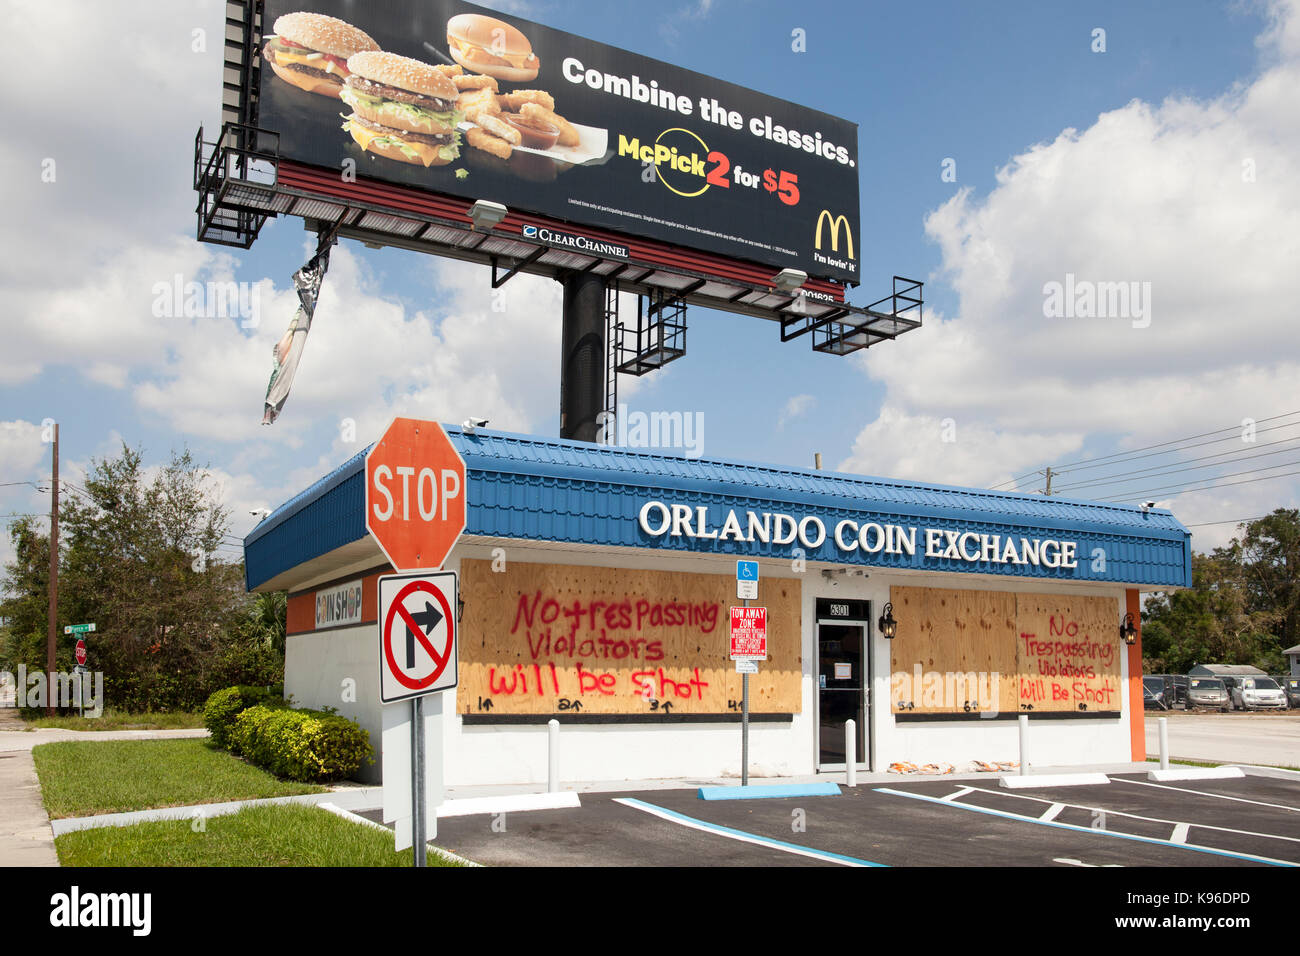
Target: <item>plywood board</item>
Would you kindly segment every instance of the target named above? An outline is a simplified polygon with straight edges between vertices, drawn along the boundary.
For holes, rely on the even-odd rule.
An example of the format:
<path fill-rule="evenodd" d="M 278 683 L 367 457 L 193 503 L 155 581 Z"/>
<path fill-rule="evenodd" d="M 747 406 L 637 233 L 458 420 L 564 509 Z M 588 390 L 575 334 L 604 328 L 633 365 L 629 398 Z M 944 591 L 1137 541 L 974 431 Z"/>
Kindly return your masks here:
<path fill-rule="evenodd" d="M 466 559 L 461 566 L 461 588 L 466 603 L 461 629 L 458 711 L 464 714 L 715 714 L 739 711 L 742 681 L 728 657 L 729 608 L 736 603 L 734 576 L 514 562 L 495 572 L 491 561 Z M 764 579 L 756 603 L 768 607 L 769 658 L 750 679 L 751 711 L 766 713 L 798 713 L 801 707 L 802 635 L 799 581 L 792 579 Z"/>
<path fill-rule="evenodd" d="M 1017 597 L 1017 651 L 1019 658 L 1019 709 L 1024 712 L 1058 712 L 1117 711 L 1121 710 L 1120 642 L 1118 636 L 1119 609 L 1115 598 L 1067 595 L 1022 594 Z"/>
<path fill-rule="evenodd" d="M 894 714 L 960 713 L 987 712 L 989 702 L 997 701 L 993 712 L 1114 712 L 1120 710 L 1120 646 L 1117 634 L 1117 601 L 1107 597 L 904 587 L 890 588 L 898 632 L 891 646 L 891 703 Z"/>
<path fill-rule="evenodd" d="M 891 641 L 891 706 L 895 714 L 956 713 L 1006 713 L 1017 709 L 1016 654 L 1016 595 L 1000 592 L 912 587 L 891 587 L 890 596 L 897 625 L 896 637 Z"/>

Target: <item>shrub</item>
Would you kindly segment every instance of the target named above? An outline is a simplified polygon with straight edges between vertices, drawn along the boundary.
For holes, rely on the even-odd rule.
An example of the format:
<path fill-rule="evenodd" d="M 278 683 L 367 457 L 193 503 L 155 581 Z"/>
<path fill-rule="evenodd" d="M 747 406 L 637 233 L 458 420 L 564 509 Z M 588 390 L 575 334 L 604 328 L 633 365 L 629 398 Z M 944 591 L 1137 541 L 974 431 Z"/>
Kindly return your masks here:
<path fill-rule="evenodd" d="M 279 696 L 278 692 L 261 687 L 249 686 L 234 686 L 216 692 L 209 697 L 204 707 L 203 716 L 205 726 L 211 734 L 212 740 L 220 747 L 232 749 L 231 733 L 235 720 L 241 712 L 252 706 L 270 702 Z"/>
<path fill-rule="evenodd" d="M 232 749 L 242 754 L 246 759 L 283 778 L 308 782 L 327 782 L 349 777 L 359 769 L 363 761 L 371 759 L 372 751 L 367 732 L 355 722 L 340 716 L 319 711 L 268 706 L 260 703 L 239 713 L 229 734 Z"/>

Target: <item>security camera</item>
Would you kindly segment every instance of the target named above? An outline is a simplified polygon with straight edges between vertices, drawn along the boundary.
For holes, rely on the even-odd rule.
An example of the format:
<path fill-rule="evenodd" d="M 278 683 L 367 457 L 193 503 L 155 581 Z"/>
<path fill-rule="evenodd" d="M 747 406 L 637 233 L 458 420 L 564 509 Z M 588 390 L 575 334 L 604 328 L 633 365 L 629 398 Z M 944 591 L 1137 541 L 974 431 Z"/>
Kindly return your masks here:
<path fill-rule="evenodd" d="M 1156 503 L 1155 501 L 1147 501 L 1142 503 L 1141 507 L 1142 511 L 1146 512 L 1150 510 L 1155 507 Z"/>
<path fill-rule="evenodd" d="M 476 418 L 472 417 L 462 422 L 462 430 L 468 434 L 474 434 L 478 428 L 484 427 L 488 424 L 489 420 L 485 418 Z"/>
<path fill-rule="evenodd" d="M 266 508 L 261 508 L 257 509 L 254 509 L 249 512 L 251 516 L 258 517 L 259 521 L 264 519 L 272 513 L 270 509 Z"/>

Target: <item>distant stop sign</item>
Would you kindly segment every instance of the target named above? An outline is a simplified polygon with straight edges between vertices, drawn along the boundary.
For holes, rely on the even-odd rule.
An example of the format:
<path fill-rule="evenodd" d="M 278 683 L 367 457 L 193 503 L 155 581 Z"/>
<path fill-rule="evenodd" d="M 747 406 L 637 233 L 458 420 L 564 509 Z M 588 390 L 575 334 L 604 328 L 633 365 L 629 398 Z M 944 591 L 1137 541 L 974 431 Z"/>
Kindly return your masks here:
<path fill-rule="evenodd" d="M 365 474 L 366 525 L 394 568 L 398 571 L 441 567 L 466 525 L 465 489 L 466 479 L 465 464 L 439 423 L 397 417 L 367 455 Z"/>
<path fill-rule="evenodd" d="M 75 657 L 78 664 L 84 666 L 87 659 L 87 651 L 84 639 L 78 639 L 75 648 Z"/>

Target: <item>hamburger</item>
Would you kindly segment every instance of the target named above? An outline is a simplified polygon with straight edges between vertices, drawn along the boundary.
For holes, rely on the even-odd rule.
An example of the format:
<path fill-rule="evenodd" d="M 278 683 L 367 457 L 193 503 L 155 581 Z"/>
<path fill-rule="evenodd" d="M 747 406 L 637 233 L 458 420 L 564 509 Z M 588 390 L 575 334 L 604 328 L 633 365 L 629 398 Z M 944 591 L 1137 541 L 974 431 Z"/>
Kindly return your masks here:
<path fill-rule="evenodd" d="M 430 65 L 413 59 L 386 52 L 366 51 L 352 55 L 347 62 L 348 76 L 339 98 L 353 109 L 343 126 L 363 150 L 400 162 L 427 167 L 444 165 L 459 158 L 459 135 L 456 128 L 465 115 L 455 107 L 459 91 L 450 79 Z"/>
<path fill-rule="evenodd" d="M 276 75 L 289 84 L 309 92 L 338 97 L 349 72 L 346 65 L 347 58 L 361 51 L 379 51 L 379 45 L 363 31 L 333 17 L 315 13 L 300 12 L 279 16 L 274 23 L 275 35 L 269 37 L 262 54 Z"/>
<path fill-rule="evenodd" d="M 447 38 L 452 58 L 468 71 L 484 74 L 508 82 L 525 82 L 534 80 L 538 74 L 540 62 L 534 53 L 526 36 L 512 25 L 496 18 L 475 14 L 463 14 L 452 17 L 447 24 Z"/>

